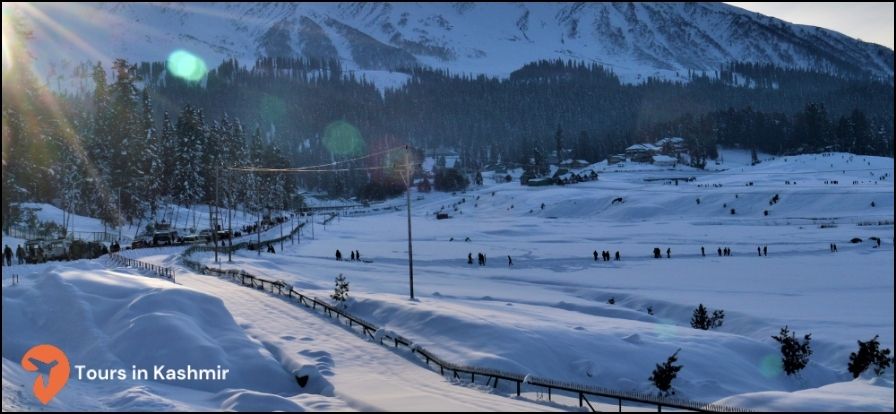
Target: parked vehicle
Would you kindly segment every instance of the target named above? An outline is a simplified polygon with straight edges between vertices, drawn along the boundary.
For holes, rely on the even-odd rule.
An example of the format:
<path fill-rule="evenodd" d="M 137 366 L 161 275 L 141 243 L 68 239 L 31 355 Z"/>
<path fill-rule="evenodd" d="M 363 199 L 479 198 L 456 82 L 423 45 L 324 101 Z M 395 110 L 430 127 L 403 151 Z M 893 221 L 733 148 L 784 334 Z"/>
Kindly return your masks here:
<path fill-rule="evenodd" d="M 206 243 L 207 241 L 206 237 L 201 235 L 202 234 L 190 234 L 192 235 L 187 235 L 182 238 L 184 239 L 182 239 L 184 243 L 197 244 Z"/>
<path fill-rule="evenodd" d="M 69 240 L 61 239 L 45 242 L 43 247 L 44 251 L 44 260 L 69 260 L 69 254 L 71 243 Z"/>
<path fill-rule="evenodd" d="M 132 249 L 149 247 L 152 244 L 153 238 L 152 236 L 146 233 L 141 233 L 135 237 L 131 244 Z"/>
<path fill-rule="evenodd" d="M 206 242 L 211 242 L 213 238 L 213 234 L 211 229 L 203 229 L 197 234 L 200 236 L 204 238 Z M 185 237 L 185 241 L 186 243 L 186 239 Z"/>
<path fill-rule="evenodd" d="M 43 247 L 44 239 L 36 239 L 27 241 L 24 246 L 26 254 L 25 260 L 27 264 L 41 263 L 45 261 L 43 253 Z"/>
<path fill-rule="evenodd" d="M 160 245 L 172 245 L 177 243 L 178 239 L 178 235 L 176 231 L 156 231 L 153 236 L 153 244 L 157 246 Z"/>
<path fill-rule="evenodd" d="M 231 238 L 231 234 L 230 231 L 226 230 L 220 230 L 218 231 L 217 232 L 217 236 L 218 240 L 226 240 Z"/>
<path fill-rule="evenodd" d="M 103 254 L 103 244 L 99 242 L 78 240 L 77 239 L 72 241 L 69 251 L 69 256 L 71 260 L 86 259 L 93 259 L 99 257 Z"/>

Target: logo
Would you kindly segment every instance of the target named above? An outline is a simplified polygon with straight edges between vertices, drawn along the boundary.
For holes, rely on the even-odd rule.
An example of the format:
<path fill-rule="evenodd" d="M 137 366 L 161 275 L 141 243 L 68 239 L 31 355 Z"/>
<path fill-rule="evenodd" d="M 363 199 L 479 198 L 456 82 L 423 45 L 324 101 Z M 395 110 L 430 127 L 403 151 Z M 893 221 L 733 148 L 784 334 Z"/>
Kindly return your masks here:
<path fill-rule="evenodd" d="M 35 380 L 33 387 L 33 391 L 38 400 L 45 405 L 60 392 L 68 380 L 70 372 L 70 364 L 65 354 L 58 348 L 52 345 L 46 344 L 42 344 L 33 347 L 26 352 L 22 359 L 21 364 L 26 371 L 32 372 L 40 370 L 40 372 Z M 45 382 L 43 371 L 48 371 L 48 378 Z"/>

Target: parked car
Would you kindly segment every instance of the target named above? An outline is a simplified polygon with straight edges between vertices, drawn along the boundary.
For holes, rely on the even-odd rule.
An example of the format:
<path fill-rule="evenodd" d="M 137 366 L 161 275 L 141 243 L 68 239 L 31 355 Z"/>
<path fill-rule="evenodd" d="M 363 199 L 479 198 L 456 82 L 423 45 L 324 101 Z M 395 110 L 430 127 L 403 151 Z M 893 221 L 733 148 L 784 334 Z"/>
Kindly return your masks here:
<path fill-rule="evenodd" d="M 44 247 L 43 249 L 44 239 L 36 239 L 34 240 L 30 240 L 25 243 L 25 249 L 26 255 L 25 260 L 27 264 L 41 263 L 45 261 L 45 256 L 43 253 Z"/>
<path fill-rule="evenodd" d="M 44 243 L 44 260 L 69 260 L 69 254 L 71 243 L 69 240 L 61 239 L 49 241 Z"/>
<path fill-rule="evenodd" d="M 212 241 L 213 237 L 213 230 L 209 229 L 203 229 L 197 234 L 200 236 L 204 238 L 206 242 L 208 242 Z"/>
<path fill-rule="evenodd" d="M 141 233 L 135 237 L 131 244 L 132 249 L 149 247 L 152 243 L 153 237 L 146 233 Z"/>
<path fill-rule="evenodd" d="M 187 235 L 182 238 L 184 239 L 182 239 L 184 243 L 197 244 L 206 243 L 207 239 L 203 236 L 200 234 L 190 234 L 192 235 Z"/>
<path fill-rule="evenodd" d="M 176 231 L 156 231 L 153 235 L 153 244 L 157 246 L 165 244 L 170 245 L 176 244 L 178 239 L 178 235 Z"/>
<path fill-rule="evenodd" d="M 229 230 L 221 230 L 217 231 L 217 236 L 218 240 L 226 240 L 231 238 L 231 234 Z"/>

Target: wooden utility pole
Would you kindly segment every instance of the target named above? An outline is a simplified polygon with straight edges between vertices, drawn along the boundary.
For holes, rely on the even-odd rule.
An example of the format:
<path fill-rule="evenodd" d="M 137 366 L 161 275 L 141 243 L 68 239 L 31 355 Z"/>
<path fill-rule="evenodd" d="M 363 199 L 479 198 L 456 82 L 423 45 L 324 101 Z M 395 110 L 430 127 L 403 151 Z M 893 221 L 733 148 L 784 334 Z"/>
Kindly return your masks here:
<path fill-rule="evenodd" d="M 218 254 L 217 231 L 219 216 L 219 191 L 220 171 L 220 167 L 216 167 L 215 172 L 215 209 L 214 222 L 210 223 L 212 234 L 212 240 L 214 244 L 215 259 L 215 263 L 219 263 Z"/>
<path fill-rule="evenodd" d="M 410 149 L 408 145 L 406 145 L 405 163 L 406 171 L 406 190 L 407 212 L 408 240 L 408 254 L 409 276 L 410 298 L 414 300 L 413 266 L 412 240 L 411 219 L 411 201 L 410 196 L 411 172 L 409 154 Z"/>

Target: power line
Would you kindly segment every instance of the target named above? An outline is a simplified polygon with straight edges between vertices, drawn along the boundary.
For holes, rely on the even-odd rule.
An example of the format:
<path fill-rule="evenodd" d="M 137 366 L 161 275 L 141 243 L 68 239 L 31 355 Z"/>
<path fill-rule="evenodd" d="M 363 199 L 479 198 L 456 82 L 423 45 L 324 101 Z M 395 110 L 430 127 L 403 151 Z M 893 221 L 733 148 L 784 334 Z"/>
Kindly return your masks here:
<path fill-rule="evenodd" d="M 347 168 L 310 169 L 302 168 L 276 168 L 254 167 L 235 167 L 229 169 L 233 171 L 254 172 L 287 173 L 323 172 L 334 172 L 357 171 L 395 169 L 406 168 L 414 164 L 400 164 L 399 165 L 389 166 L 369 167 Z"/>

